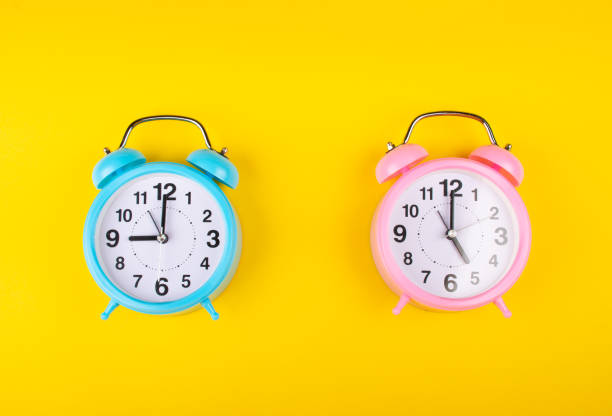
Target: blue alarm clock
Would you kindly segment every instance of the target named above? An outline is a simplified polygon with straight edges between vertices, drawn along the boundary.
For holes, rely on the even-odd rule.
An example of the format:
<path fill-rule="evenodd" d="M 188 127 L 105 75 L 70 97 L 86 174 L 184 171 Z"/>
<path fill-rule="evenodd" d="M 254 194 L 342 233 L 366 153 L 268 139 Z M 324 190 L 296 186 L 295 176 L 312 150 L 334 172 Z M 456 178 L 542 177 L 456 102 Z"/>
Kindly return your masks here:
<path fill-rule="evenodd" d="M 241 231 L 237 215 L 217 182 L 236 188 L 238 181 L 238 171 L 226 156 L 226 147 L 219 152 L 214 150 L 202 124 L 192 118 L 177 116 L 153 116 L 139 119 L 130 124 L 118 149 L 112 152 L 105 148 L 106 156 L 98 162 L 93 171 L 93 184 L 100 190 L 87 215 L 83 238 L 85 258 L 90 271 L 99 287 L 110 297 L 110 302 L 101 316 L 105 320 L 118 305 L 140 312 L 151 314 L 169 314 L 203 306 L 215 321 L 219 316 L 211 303 L 228 285 L 238 265 L 241 249 Z M 125 147 L 130 133 L 138 124 L 157 120 L 177 120 L 191 123 L 198 127 L 204 137 L 207 149 L 199 149 L 190 154 L 186 160 L 194 167 L 170 162 L 147 162 L 139 151 Z"/>

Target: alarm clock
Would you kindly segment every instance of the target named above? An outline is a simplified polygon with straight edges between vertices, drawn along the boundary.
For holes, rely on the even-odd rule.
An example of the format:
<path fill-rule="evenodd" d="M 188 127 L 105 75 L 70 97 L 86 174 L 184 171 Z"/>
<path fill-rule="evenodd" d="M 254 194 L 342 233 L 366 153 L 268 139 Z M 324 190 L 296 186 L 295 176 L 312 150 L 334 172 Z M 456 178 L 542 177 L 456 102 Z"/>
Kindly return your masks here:
<path fill-rule="evenodd" d="M 241 249 L 241 231 L 237 215 L 218 183 L 234 188 L 238 185 L 238 171 L 226 156 L 227 147 L 218 152 L 214 150 L 203 126 L 196 120 L 188 117 L 163 115 L 142 118 L 131 123 L 125 133 L 118 149 L 112 152 L 105 148 L 106 156 L 95 165 L 93 172 L 93 183 L 100 191 L 87 214 L 83 239 L 85 258 L 89 269 L 96 283 L 111 299 L 101 317 L 105 320 L 118 305 L 140 312 L 151 314 L 167 314 L 180 312 L 202 305 L 215 321 L 219 316 L 210 302 L 226 288 L 238 265 Z M 146 163 L 145 157 L 139 151 L 124 147 L 134 126 L 158 120 L 174 120 L 188 122 L 198 127 L 204 138 L 207 149 L 196 149 L 186 160 L 193 166 L 167 162 Z"/>
<path fill-rule="evenodd" d="M 377 207 L 371 227 L 371 247 L 375 263 L 385 282 L 399 297 L 399 302 L 392 312 L 397 315 L 409 302 L 427 309 L 454 311 L 468 310 L 492 303 L 500 309 L 505 317 L 512 316 L 501 297 L 517 280 L 526 264 L 530 248 L 531 232 L 527 210 L 516 189 L 523 179 L 524 171 L 518 159 L 510 153 L 511 145 L 499 146 L 487 121 L 476 114 L 452 111 L 439 111 L 420 115 L 413 120 L 401 145 L 387 144 L 388 151 L 376 166 L 376 177 L 379 183 L 398 178 Z M 421 119 L 440 116 L 457 116 L 470 118 L 484 124 L 491 144 L 476 149 L 466 158 L 443 158 L 422 162 L 429 155 L 422 146 L 408 142 L 415 126 Z"/>

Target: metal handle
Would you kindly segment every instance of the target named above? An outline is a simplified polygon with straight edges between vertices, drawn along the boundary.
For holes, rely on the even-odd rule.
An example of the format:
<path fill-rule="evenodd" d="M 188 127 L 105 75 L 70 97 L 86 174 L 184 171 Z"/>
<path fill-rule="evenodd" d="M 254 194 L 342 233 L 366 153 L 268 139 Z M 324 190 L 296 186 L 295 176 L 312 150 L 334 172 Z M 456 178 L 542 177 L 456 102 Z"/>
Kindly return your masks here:
<path fill-rule="evenodd" d="M 208 137 L 204 127 L 201 123 L 194 119 L 187 117 L 171 115 L 160 115 L 156 116 L 153 116 L 141 118 L 134 121 L 129 125 L 125 133 L 118 149 L 124 148 L 127 142 L 129 136 L 133 129 L 138 125 L 147 122 L 161 120 L 171 120 L 184 121 L 196 125 L 200 130 L 204 138 L 206 145 L 209 149 L 214 150 Z M 222 155 L 228 150 L 224 148 L 222 151 Z"/>
<path fill-rule="evenodd" d="M 498 146 L 498 144 L 495 138 L 492 130 L 490 126 L 486 120 L 482 117 L 475 114 L 465 112 L 449 111 L 438 111 L 436 112 L 431 112 L 422 114 L 415 118 L 410 125 L 404 140 L 404 144 L 407 143 L 413 130 L 416 123 L 423 119 L 431 117 L 440 116 L 456 116 L 469 118 L 481 122 L 484 126 L 487 131 L 491 144 Z"/>

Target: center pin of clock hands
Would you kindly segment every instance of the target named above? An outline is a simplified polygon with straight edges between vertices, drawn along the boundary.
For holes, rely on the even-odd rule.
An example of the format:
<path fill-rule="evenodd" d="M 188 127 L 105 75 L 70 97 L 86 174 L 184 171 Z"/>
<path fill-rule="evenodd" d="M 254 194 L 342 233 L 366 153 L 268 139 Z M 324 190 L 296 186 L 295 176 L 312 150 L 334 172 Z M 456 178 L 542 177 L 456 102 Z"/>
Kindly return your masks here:
<path fill-rule="evenodd" d="M 450 209 L 450 226 L 447 225 L 442 215 L 439 210 L 436 211 L 446 229 L 446 238 L 451 241 L 466 264 L 469 264 L 470 262 L 469 258 L 462 247 L 457 238 L 457 230 L 453 230 L 454 224 L 454 195 L 451 191 L 450 200 L 451 200 Z"/>

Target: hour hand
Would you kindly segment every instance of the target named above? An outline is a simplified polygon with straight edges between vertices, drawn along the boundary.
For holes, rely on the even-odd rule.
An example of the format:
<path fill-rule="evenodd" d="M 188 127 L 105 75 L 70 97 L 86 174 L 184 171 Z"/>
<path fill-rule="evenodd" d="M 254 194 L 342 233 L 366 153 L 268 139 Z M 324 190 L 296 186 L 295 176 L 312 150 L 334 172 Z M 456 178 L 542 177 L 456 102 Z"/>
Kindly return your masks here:
<path fill-rule="evenodd" d="M 455 231 L 455 236 L 451 237 L 446 237 L 448 238 L 452 241 L 463 260 L 466 264 L 470 264 L 470 260 L 463 248 L 456 237 L 456 233 Z"/>
<path fill-rule="evenodd" d="M 158 240 L 158 236 L 156 235 L 152 235 L 154 236 L 129 236 L 129 241 L 156 241 Z"/>
<path fill-rule="evenodd" d="M 465 252 L 465 251 L 459 242 L 457 238 L 457 232 L 447 226 L 445 221 L 440 211 L 437 211 L 438 215 L 440 218 L 446 229 L 445 237 L 451 241 L 466 264 L 469 264 L 470 262 L 469 258 Z"/>

